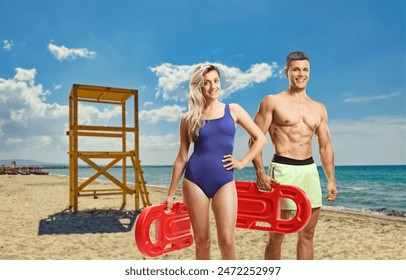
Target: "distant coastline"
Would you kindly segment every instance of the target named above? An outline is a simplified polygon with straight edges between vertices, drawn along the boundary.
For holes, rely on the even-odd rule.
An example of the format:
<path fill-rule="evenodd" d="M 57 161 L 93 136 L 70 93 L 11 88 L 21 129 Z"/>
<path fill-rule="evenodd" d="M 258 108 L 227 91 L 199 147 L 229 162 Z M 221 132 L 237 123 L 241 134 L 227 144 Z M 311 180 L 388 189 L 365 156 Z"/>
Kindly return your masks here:
<path fill-rule="evenodd" d="M 42 166 L 48 168 L 69 168 L 69 163 L 59 163 L 45 162 L 33 160 L 25 159 L 8 159 L 4 160 L 0 160 L 0 165 L 4 165 L 6 166 L 10 165 L 10 163 L 14 161 L 19 165 L 23 165 Z M 348 164 L 336 165 L 336 167 L 352 167 L 375 166 L 405 166 L 406 169 L 406 162 L 402 164 L 355 164 L 357 165 L 352 164 Z M 142 164 L 142 160 L 140 165 L 147 167 L 171 167 L 174 165 L 170 164 Z M 91 168 L 90 166 L 82 164 L 79 165 L 80 168 Z M 112 168 L 122 168 L 122 165 L 116 165 Z M 127 165 L 127 168 L 133 166 L 131 165 Z"/>

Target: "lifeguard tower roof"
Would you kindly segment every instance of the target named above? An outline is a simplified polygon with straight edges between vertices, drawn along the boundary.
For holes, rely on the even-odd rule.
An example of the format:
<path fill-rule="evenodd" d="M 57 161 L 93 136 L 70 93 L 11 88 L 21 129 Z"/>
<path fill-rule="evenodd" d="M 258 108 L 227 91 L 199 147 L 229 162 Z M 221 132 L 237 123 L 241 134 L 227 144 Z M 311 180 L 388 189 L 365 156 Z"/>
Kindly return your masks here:
<path fill-rule="evenodd" d="M 137 90 L 118 88 L 98 86 L 87 85 L 83 85 L 73 84 L 70 94 L 71 98 L 75 94 L 79 101 L 105 103 L 119 104 L 125 102 L 130 98 L 137 94 Z"/>

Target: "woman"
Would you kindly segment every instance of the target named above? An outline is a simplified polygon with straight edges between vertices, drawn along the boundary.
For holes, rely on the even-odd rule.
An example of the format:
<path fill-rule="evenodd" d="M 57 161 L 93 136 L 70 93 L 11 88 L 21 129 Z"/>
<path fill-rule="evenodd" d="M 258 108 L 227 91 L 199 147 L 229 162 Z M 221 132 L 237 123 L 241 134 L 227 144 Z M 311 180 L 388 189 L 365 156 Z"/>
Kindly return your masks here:
<path fill-rule="evenodd" d="M 242 169 L 260 152 L 266 143 L 264 133 L 258 128 L 245 110 L 237 104 L 223 104 L 218 99 L 220 92 L 220 70 L 212 64 L 202 64 L 195 68 L 190 81 L 189 110 L 180 120 L 180 148 L 173 168 L 171 181 L 166 202 L 169 210 L 172 206 L 175 190 L 185 170 L 185 174 L 182 189 L 184 201 L 188 210 L 193 230 L 196 249 L 196 259 L 210 259 L 210 245 L 211 241 L 210 234 L 209 211 L 211 201 L 217 229 L 218 243 L 222 259 L 237 259 L 234 236 L 237 214 L 237 196 L 234 179 L 234 168 Z M 254 140 L 254 143 L 241 160 L 237 160 L 232 156 L 236 127 L 236 123 L 242 126 Z M 194 143 L 194 151 L 188 162 L 188 152 L 190 143 Z"/>

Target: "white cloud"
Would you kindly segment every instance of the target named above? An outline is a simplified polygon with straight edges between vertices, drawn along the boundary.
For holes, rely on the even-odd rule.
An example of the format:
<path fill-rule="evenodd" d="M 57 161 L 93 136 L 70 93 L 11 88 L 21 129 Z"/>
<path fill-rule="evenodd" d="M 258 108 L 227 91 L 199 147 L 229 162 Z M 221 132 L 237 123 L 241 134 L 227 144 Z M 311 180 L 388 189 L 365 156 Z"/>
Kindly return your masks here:
<path fill-rule="evenodd" d="M 365 165 L 371 164 L 375 165 L 384 164 L 406 164 L 406 118 L 398 117 L 382 116 L 384 117 L 372 117 L 360 120 L 330 120 L 329 128 L 331 133 L 335 151 L 337 164 L 342 165 L 344 164 Z M 317 153 L 317 149 L 313 152 Z"/>
<path fill-rule="evenodd" d="M 264 82 L 273 75 L 273 71 L 277 68 L 276 62 L 271 65 L 265 63 L 261 63 L 252 65 L 246 72 L 242 72 L 239 68 L 234 67 L 230 67 L 220 64 L 218 65 L 222 73 L 222 79 L 223 97 L 226 97 L 237 91 L 238 91 L 250 86 L 255 83 L 260 83 Z"/>
<path fill-rule="evenodd" d="M 13 78 L 9 79 L 0 78 L 0 144 L 0 158 L 23 158 L 54 162 L 67 162 L 68 140 L 66 133 L 68 129 L 69 109 L 67 105 L 61 105 L 57 103 L 48 103 L 45 98 L 52 93 L 44 89 L 42 85 L 35 83 L 36 69 L 28 69 L 16 68 L 16 74 Z M 100 109 L 93 106 L 80 106 L 79 115 L 80 124 L 84 124 L 95 123 L 105 125 L 113 124 L 116 116 L 121 115 L 121 110 L 116 106 L 112 109 L 108 108 Z M 86 146 L 81 147 L 91 147 L 97 150 L 103 144 L 93 138 L 82 141 Z M 108 143 L 107 147 L 110 148 L 112 144 Z"/>
<path fill-rule="evenodd" d="M 122 142 L 121 138 L 103 138 L 85 137 L 81 137 L 78 142 L 79 146 L 79 149 L 83 151 L 121 151 L 122 149 Z M 133 149 L 134 141 L 131 139 L 127 139 L 127 147 L 129 150 Z"/>
<path fill-rule="evenodd" d="M 61 61 L 67 59 L 75 59 L 79 57 L 82 58 L 93 58 L 97 55 L 95 51 L 90 51 L 86 48 L 72 48 L 70 49 L 62 45 L 63 46 L 58 46 L 54 44 L 50 43 L 48 46 L 49 51 L 59 60 Z"/>
<path fill-rule="evenodd" d="M 146 107 L 147 107 L 151 106 L 155 103 L 148 101 L 144 103 L 143 106 Z"/>
<path fill-rule="evenodd" d="M 45 147 L 49 146 L 52 142 L 52 137 L 45 135 L 40 136 L 36 137 L 36 142 L 38 142 L 38 146 L 41 147 Z"/>
<path fill-rule="evenodd" d="M 11 40 L 3 40 L 3 50 L 7 51 L 11 51 L 11 50 L 14 45 L 13 41 Z"/>
<path fill-rule="evenodd" d="M 10 120 L 15 122 L 23 127 L 27 127 L 27 124 L 28 120 L 29 119 L 25 118 L 26 114 L 27 113 L 25 108 L 21 109 L 10 109 Z"/>
<path fill-rule="evenodd" d="M 14 78 L 15 81 L 20 81 L 25 82 L 25 81 L 29 82 L 30 86 L 34 84 L 34 80 L 37 73 L 36 74 L 36 69 L 31 69 L 29 70 L 20 68 L 16 68 L 17 73 Z"/>
<path fill-rule="evenodd" d="M 176 134 L 168 134 L 161 136 L 141 135 L 140 138 L 140 142 L 143 149 L 156 151 L 169 150 L 176 150 L 179 146 L 179 136 Z M 169 161 L 174 160 L 174 158 L 169 160 Z"/>
<path fill-rule="evenodd" d="M 360 120 L 330 120 L 329 127 L 335 150 L 335 161 L 336 165 L 367 165 L 406 164 L 406 119 L 399 117 L 387 117 L 373 117 Z M 141 136 L 140 139 L 142 162 L 148 164 L 173 164 L 179 147 L 179 138 L 178 134 L 168 134 L 163 136 Z M 243 156 L 247 150 L 248 135 L 243 129 L 239 127 L 236 135 L 234 151 L 235 156 L 239 158 Z M 274 152 L 270 139 L 263 151 L 263 161 L 266 169 L 271 160 Z M 320 165 L 319 153 L 316 139 L 313 140 L 313 156 L 316 162 Z M 192 146 L 189 152 L 192 153 L 193 147 Z"/>
<path fill-rule="evenodd" d="M 41 84 L 36 84 L 36 69 L 27 69 L 17 68 L 15 77 L 8 79 L 0 78 L 0 144 L 0 158 L 23 158 L 54 162 L 68 162 L 68 138 L 65 133 L 68 128 L 68 106 L 55 103 L 48 103 L 45 98 L 52 93 L 44 88 Z M 385 116 L 355 120 L 338 120 L 330 119 L 329 125 L 335 149 L 337 165 L 360 164 L 406 164 L 406 119 L 401 116 Z M 172 164 L 176 156 L 179 146 L 178 128 L 165 135 L 140 135 L 140 151 L 143 164 Z M 86 124 L 95 122 L 105 124 L 114 122 L 121 113 L 116 109 L 107 110 L 90 106 L 82 106 L 80 110 L 80 122 Z M 177 105 L 148 110 L 140 111 L 140 118 L 151 123 L 163 120 L 177 122 L 186 109 Z M 80 144 L 84 150 L 119 150 L 121 143 L 112 139 L 102 142 L 90 137 L 84 137 Z M 236 139 L 235 153 L 242 156 L 247 149 L 247 141 L 248 137 L 244 131 Z M 268 164 L 272 156 L 273 151 L 270 140 L 264 152 L 264 165 Z M 318 152 L 316 144 L 312 154 L 318 159 Z"/>
<path fill-rule="evenodd" d="M 174 105 L 172 106 L 164 106 L 158 109 L 154 109 L 149 111 L 140 111 L 139 114 L 140 119 L 145 120 L 149 123 L 155 123 L 161 120 L 163 120 L 169 122 L 175 122 L 179 120 L 181 116 L 186 110 L 186 108 L 178 106 L 179 105 Z"/>
<path fill-rule="evenodd" d="M 79 124 L 88 125 L 100 125 L 101 123 L 106 124 L 107 124 L 109 120 L 115 118 L 113 117 L 121 116 L 121 107 L 117 106 L 115 106 L 111 109 L 105 107 L 103 108 L 97 108 L 93 106 L 82 104 L 84 103 L 79 103 L 79 110 L 78 108 L 79 121 L 78 119 Z"/>
<path fill-rule="evenodd" d="M 188 84 L 193 70 L 198 64 L 190 65 L 174 65 L 170 63 L 164 63 L 158 66 L 149 68 L 159 77 L 156 95 L 157 97 L 162 95 L 163 99 L 167 100 L 171 99 L 176 100 L 186 100 L 189 88 Z M 243 72 L 238 68 L 234 67 L 230 67 L 224 64 L 214 63 L 221 70 L 222 93 L 221 97 L 225 98 L 236 92 L 252 85 L 255 83 L 261 83 L 272 77 L 273 73 L 279 66 L 275 62 L 270 65 L 266 63 L 253 64 L 247 71 Z"/>
<path fill-rule="evenodd" d="M 278 73 L 278 77 L 281 78 L 286 78 L 286 74 L 284 69 L 283 68 L 279 70 Z"/>
<path fill-rule="evenodd" d="M 335 165 L 375 165 L 406 164 L 406 119 L 401 117 L 381 116 L 383 117 L 373 117 L 357 120 L 329 119 L 329 127 L 335 151 Z M 244 130 L 239 128 L 236 135 L 234 153 L 237 158 L 242 157 L 247 150 L 247 146 L 248 136 Z M 266 169 L 272 159 L 274 152 L 272 144 L 267 134 L 268 142 L 263 151 L 263 162 Z M 317 164 L 321 166 L 318 148 L 316 138 L 313 138 L 313 156 Z"/>
<path fill-rule="evenodd" d="M 5 143 L 6 143 L 7 146 L 14 145 L 14 144 L 18 144 L 22 143 L 23 139 L 14 137 L 12 138 L 8 138 Z"/>
<path fill-rule="evenodd" d="M 391 93 L 393 94 L 385 94 L 373 96 L 357 97 L 350 97 L 345 99 L 344 102 L 349 103 L 364 103 L 373 101 L 378 100 L 383 100 L 391 98 L 399 94 L 395 93 Z"/>
<path fill-rule="evenodd" d="M 171 165 L 173 164 L 179 149 L 179 135 L 177 130 L 175 134 L 155 135 L 140 135 L 140 157 L 142 165 Z"/>
<path fill-rule="evenodd" d="M 175 65 L 168 63 L 163 64 L 155 67 L 150 67 L 151 71 L 155 73 L 159 77 L 157 89 L 156 96 L 162 95 L 165 100 L 172 99 L 178 100 L 179 99 L 184 99 L 187 92 L 188 85 L 184 85 L 186 81 L 190 80 L 190 75 L 195 65 L 187 66 L 189 65 Z M 178 92 L 183 91 L 180 93 Z"/>

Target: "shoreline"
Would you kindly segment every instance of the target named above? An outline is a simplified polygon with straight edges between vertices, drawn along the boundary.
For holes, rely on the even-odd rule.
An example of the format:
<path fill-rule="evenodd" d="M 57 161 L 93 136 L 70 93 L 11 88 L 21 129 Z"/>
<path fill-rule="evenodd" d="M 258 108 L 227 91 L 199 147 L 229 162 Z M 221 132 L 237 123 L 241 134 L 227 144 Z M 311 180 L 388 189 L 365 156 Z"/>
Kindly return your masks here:
<path fill-rule="evenodd" d="M 0 242 L 0 260 L 179 260 L 194 260 L 194 246 L 153 258 L 144 257 L 136 248 L 134 236 L 135 224 L 138 213 L 134 208 L 134 196 L 127 196 L 127 204 L 123 211 L 119 210 L 121 205 L 121 196 L 79 197 L 79 211 L 75 215 L 68 210 L 69 198 L 69 178 L 55 175 L 38 175 L 16 176 L 0 176 L 0 212 L 0 228 L 2 235 Z M 314 244 L 316 260 L 406 260 L 406 221 L 402 221 L 322 209 L 316 231 Z M 268 236 L 267 232 L 237 228 L 235 237 L 239 259 L 246 260 L 262 260 Z M 282 249 L 282 260 L 296 260 L 296 248 L 297 234 L 287 234 Z M 148 185 L 150 201 L 154 205 L 162 202 L 166 195 L 166 187 L 153 187 Z M 220 259 L 214 218 L 211 213 L 211 250 L 213 259 Z M 97 187 L 105 187 L 110 184 L 106 182 L 96 182 Z M 180 191 L 176 193 L 178 202 Z"/>
<path fill-rule="evenodd" d="M 361 210 L 357 211 L 353 208 L 342 208 L 330 206 L 322 206 L 322 211 L 326 211 L 330 212 L 346 214 L 350 215 L 368 217 L 385 220 L 404 222 L 406 223 L 406 217 L 400 216 L 394 216 L 385 214 L 381 212 L 373 211 L 372 210 L 367 212 Z"/>
<path fill-rule="evenodd" d="M 391 213 L 396 212 L 400 212 L 401 216 L 392 215 L 381 211 L 377 211 L 372 209 L 358 208 L 347 208 L 339 206 L 327 206 L 323 205 L 321 208 L 322 210 L 340 213 L 346 213 L 355 215 L 359 215 L 369 217 L 373 217 L 383 219 L 402 221 L 406 222 L 406 211 L 389 209 L 387 211 Z M 146 183 L 147 188 L 156 188 L 166 190 L 170 187 L 166 185 L 155 185 Z M 57 176 L 64 177 L 69 179 L 69 175 L 62 175 L 50 173 L 49 176 Z M 111 183 L 108 180 L 96 179 L 95 182 L 106 183 Z M 79 178 L 79 180 L 86 180 L 90 178 Z M 134 182 L 129 182 L 130 184 L 134 184 Z M 176 192 L 180 191 L 179 187 Z"/>

